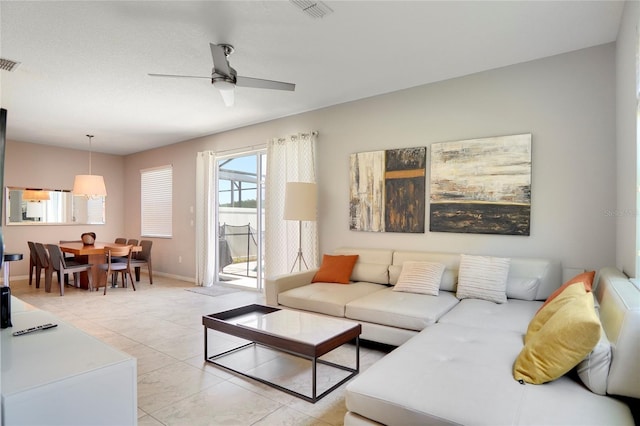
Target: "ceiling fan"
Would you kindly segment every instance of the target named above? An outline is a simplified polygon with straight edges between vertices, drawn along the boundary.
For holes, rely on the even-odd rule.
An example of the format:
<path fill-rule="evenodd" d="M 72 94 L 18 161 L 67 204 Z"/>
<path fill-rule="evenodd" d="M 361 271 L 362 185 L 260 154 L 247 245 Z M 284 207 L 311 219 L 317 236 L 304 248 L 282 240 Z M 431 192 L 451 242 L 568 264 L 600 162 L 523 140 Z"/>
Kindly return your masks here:
<path fill-rule="evenodd" d="M 234 103 L 234 92 L 235 86 L 268 89 L 294 91 L 296 84 L 277 81 L 238 76 L 236 70 L 229 65 L 228 57 L 234 52 L 234 46 L 227 44 L 216 44 L 210 43 L 210 47 L 213 61 L 213 67 L 211 76 L 195 76 L 179 75 L 157 74 L 149 73 L 148 76 L 159 77 L 184 78 L 202 78 L 211 79 L 212 84 L 219 90 L 226 106 L 232 106 Z"/>

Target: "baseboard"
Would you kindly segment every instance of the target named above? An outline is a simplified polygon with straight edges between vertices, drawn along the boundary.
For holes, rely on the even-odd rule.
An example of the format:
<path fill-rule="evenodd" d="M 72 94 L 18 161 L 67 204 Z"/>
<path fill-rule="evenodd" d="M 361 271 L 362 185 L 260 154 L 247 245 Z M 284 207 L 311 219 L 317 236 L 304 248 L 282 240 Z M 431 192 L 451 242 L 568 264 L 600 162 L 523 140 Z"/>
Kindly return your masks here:
<path fill-rule="evenodd" d="M 170 274 L 162 272 L 153 271 L 154 276 L 160 276 L 188 282 L 193 283 L 195 283 L 195 278 L 191 277 L 187 277 L 173 274 Z M 141 270 L 141 274 L 145 275 L 149 275 L 148 274 L 142 271 Z"/>
<path fill-rule="evenodd" d="M 195 278 L 191 277 L 187 277 L 178 275 L 165 273 L 161 272 L 153 271 L 154 275 L 188 282 L 195 283 Z M 10 278 L 10 282 L 13 281 L 26 280 L 30 277 L 27 275 L 12 276 Z M 148 273 L 144 271 L 141 271 L 141 275 L 148 275 Z M 44 273 L 41 274 L 41 279 L 44 279 Z M 0 279 L 0 283 L 3 283 L 3 279 Z M 35 281 L 35 275 L 34 278 Z"/>

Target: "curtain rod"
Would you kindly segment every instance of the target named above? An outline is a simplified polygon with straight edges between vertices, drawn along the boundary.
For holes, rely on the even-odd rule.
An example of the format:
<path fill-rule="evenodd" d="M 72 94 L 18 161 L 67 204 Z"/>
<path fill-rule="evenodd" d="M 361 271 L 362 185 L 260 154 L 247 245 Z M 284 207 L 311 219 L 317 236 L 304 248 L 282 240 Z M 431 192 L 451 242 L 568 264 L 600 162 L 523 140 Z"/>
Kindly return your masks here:
<path fill-rule="evenodd" d="M 309 133 L 301 132 L 297 134 L 290 135 L 287 137 L 293 140 L 297 139 L 298 135 L 300 135 L 304 137 L 313 136 L 318 136 L 320 132 L 316 131 L 312 131 Z M 286 139 L 286 137 L 282 137 L 275 139 L 275 138 L 271 140 L 276 140 L 279 142 L 284 142 Z"/>
<path fill-rule="evenodd" d="M 245 147 L 237 148 L 233 148 L 225 150 L 219 151 L 212 151 L 217 155 L 238 152 L 236 153 L 255 151 L 267 148 L 266 147 L 266 143 L 265 145 L 253 145 Z M 309 133 L 313 136 L 319 136 L 319 131 L 313 131 Z M 303 131 L 302 134 L 306 134 Z M 296 136 L 295 134 L 290 136 Z"/>

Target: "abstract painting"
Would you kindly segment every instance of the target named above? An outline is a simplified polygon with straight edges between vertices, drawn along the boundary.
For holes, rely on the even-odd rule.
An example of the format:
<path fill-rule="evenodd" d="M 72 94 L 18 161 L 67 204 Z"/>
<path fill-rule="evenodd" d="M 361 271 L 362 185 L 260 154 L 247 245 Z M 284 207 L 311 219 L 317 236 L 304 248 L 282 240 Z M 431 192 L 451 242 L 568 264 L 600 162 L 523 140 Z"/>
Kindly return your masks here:
<path fill-rule="evenodd" d="M 352 154 L 350 158 L 350 229 L 359 231 L 384 232 L 425 233 L 426 199 L 426 147 L 416 147 L 381 151 L 365 152 Z"/>
<path fill-rule="evenodd" d="M 531 134 L 516 135 L 431 144 L 430 221 L 430 232 L 447 232 L 530 236 L 531 190 Z"/>

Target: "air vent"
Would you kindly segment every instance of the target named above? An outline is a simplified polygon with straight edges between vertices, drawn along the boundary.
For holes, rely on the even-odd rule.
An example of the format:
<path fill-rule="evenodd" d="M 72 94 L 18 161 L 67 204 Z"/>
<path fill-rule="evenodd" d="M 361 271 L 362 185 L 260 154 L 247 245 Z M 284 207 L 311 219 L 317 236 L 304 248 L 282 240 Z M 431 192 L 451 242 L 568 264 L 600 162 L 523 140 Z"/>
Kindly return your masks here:
<path fill-rule="evenodd" d="M 18 62 L 8 59 L 4 58 L 0 58 L 0 70 L 8 71 L 10 72 L 15 70 L 20 64 L 20 62 Z"/>
<path fill-rule="evenodd" d="M 290 0 L 290 2 L 307 14 L 313 18 L 321 18 L 328 14 L 332 13 L 334 11 L 324 3 L 320 1 L 300 0 Z"/>

